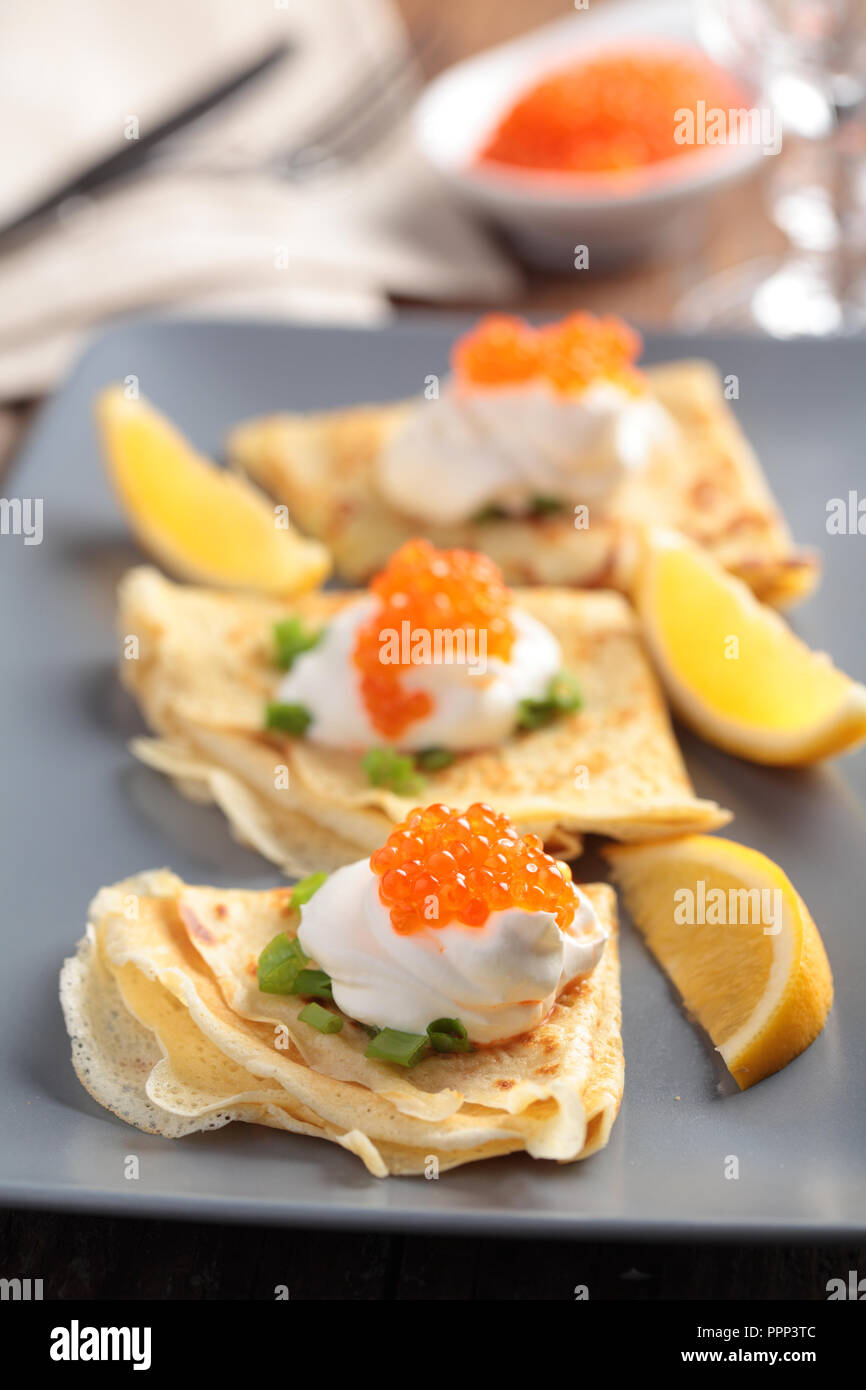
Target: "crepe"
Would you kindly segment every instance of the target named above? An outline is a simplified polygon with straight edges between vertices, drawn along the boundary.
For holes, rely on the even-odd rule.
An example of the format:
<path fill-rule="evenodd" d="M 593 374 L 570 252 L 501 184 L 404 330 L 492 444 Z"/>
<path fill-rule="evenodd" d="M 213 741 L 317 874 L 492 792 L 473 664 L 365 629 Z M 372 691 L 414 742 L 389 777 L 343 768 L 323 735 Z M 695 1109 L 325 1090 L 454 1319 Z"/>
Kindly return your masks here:
<path fill-rule="evenodd" d="M 727 568 L 741 576 L 764 601 L 781 606 L 807 594 L 817 580 L 817 557 L 795 547 L 754 453 L 730 409 L 716 367 L 701 361 L 683 361 L 645 370 L 651 391 L 677 423 L 671 441 L 657 447 L 645 471 L 625 479 L 604 515 L 594 509 L 589 527 L 576 530 L 570 511 L 531 519 L 493 519 L 450 527 L 430 526 L 397 512 L 379 492 L 376 462 L 385 443 L 404 421 L 414 402 L 361 407 L 315 414 L 281 414 L 237 426 L 228 441 L 229 460 L 286 505 L 300 530 L 325 542 L 333 554 L 338 573 L 352 583 L 365 582 L 407 538 L 424 533 L 439 547 L 461 546 L 485 552 L 500 565 L 509 583 L 616 588 L 628 593 L 636 554 L 636 534 L 647 524 L 678 530 L 707 547 Z"/>
<path fill-rule="evenodd" d="M 120 662 L 121 678 L 137 699 L 158 740 L 136 739 L 132 748 L 141 759 L 174 779 L 189 796 L 217 801 L 238 836 L 292 875 L 333 868 L 373 851 L 420 800 L 460 806 L 491 801 L 525 833 L 539 833 L 550 851 L 567 859 L 580 852 L 582 833 L 591 831 L 625 840 L 642 840 L 720 826 L 731 817 L 714 803 L 695 797 L 673 735 L 664 701 L 641 645 L 636 618 L 623 597 L 613 593 L 539 589 L 518 591 L 514 601 L 549 627 L 561 644 L 565 667 L 577 677 L 584 707 L 548 726 L 517 735 L 496 748 L 458 755 L 451 766 L 425 776 L 424 794 L 407 797 L 369 784 L 361 765 L 361 753 L 324 748 L 306 739 L 264 733 L 264 714 L 282 675 L 271 659 L 272 624 L 290 611 L 319 627 L 355 594 L 330 592 L 305 595 L 287 607 L 267 600 L 175 585 L 145 566 L 127 574 L 119 589 L 119 627 L 122 651 L 138 654 Z"/>
<path fill-rule="evenodd" d="M 338 1034 L 324 1035 L 297 1019 L 305 1000 L 260 993 L 254 965 L 262 949 L 278 932 L 298 930 L 288 888 L 256 893 L 189 886 L 163 869 L 138 876 L 101 891 L 91 905 L 87 932 L 61 972 L 60 995 L 77 1076 L 96 1101 L 139 1129 L 173 1138 L 239 1121 L 319 1136 L 355 1153 L 373 1175 L 425 1173 L 516 1151 L 565 1163 L 586 1157 L 606 1144 L 621 1101 L 623 1081 L 615 895 L 607 884 L 583 887 L 610 936 L 597 969 L 565 991 L 540 1028 L 519 1038 L 462 1055 L 431 1056 L 411 1070 L 363 1057 L 369 1035 L 349 1019 Z"/>

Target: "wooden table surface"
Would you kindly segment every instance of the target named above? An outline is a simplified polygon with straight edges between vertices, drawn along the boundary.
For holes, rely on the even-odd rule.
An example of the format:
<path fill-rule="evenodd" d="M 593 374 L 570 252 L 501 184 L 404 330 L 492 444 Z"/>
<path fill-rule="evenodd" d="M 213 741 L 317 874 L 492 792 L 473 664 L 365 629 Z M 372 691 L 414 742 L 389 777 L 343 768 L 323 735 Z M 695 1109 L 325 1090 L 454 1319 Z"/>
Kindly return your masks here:
<path fill-rule="evenodd" d="M 827 1280 L 866 1270 L 866 1249 L 834 1247 L 608 1243 L 404 1236 L 250 1227 L 19 1212 L 0 1214 L 1 1275 L 43 1279 L 45 1299 L 272 1300 L 277 1285 L 286 1285 L 293 1300 L 573 1301 L 575 1286 L 586 1285 L 590 1300 L 631 1301 L 825 1300 Z"/>
<path fill-rule="evenodd" d="M 591 1298 L 626 1300 L 825 1299 L 827 1280 L 866 1267 L 866 1250 L 791 1246 L 594 1244 L 299 1231 L 23 1212 L 0 1213 L 1 1275 L 44 1279 L 46 1299 L 271 1299 L 275 1285 L 288 1285 L 292 1298 L 327 1300 L 572 1300 L 575 1285 L 587 1284 Z M 610 275 L 528 276 L 519 306 L 524 309 L 558 311 L 577 306 L 620 313 L 646 322 L 667 322 L 679 295 L 708 274 L 775 246 L 777 239 L 762 212 L 760 189 L 753 185 L 726 198 L 715 214 L 713 232 L 701 254 L 684 263 L 644 266 Z M 442 40 L 428 75 L 458 59 L 565 13 L 564 0 L 397 0 L 412 33 L 433 22 Z M 0 417 L 0 457 L 12 445 L 23 417 Z"/>

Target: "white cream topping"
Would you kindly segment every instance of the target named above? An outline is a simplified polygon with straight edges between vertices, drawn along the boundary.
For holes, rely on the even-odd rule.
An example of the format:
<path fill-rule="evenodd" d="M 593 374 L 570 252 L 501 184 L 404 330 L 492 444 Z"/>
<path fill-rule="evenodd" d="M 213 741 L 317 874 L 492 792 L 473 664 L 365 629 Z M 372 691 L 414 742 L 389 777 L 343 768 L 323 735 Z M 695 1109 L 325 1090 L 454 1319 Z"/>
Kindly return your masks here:
<path fill-rule="evenodd" d="M 422 1034 L 438 1018 L 460 1019 L 474 1043 L 503 1041 L 539 1026 L 566 985 L 594 969 L 602 955 L 607 934 L 587 897 L 574 885 L 578 906 L 567 932 L 559 928 L 552 913 L 510 909 L 492 912 L 482 928 L 451 922 L 403 936 L 393 929 L 388 908 L 379 899 L 379 880 L 365 858 L 335 871 L 303 908 L 298 937 L 304 950 L 331 977 L 335 1002 L 347 1016 L 369 1025 Z"/>
<path fill-rule="evenodd" d="M 379 465 L 379 487 L 389 503 L 404 513 L 432 524 L 447 525 L 465 521 L 486 507 L 496 505 L 513 514 L 525 514 L 535 497 L 552 497 L 567 505 L 603 505 L 625 475 L 645 467 L 656 444 L 676 429 L 669 414 L 648 395 L 636 396 L 610 381 L 595 382 L 578 394 L 561 394 L 543 380 L 525 386 L 466 390 L 448 382 L 437 400 L 419 400 L 383 450 Z"/>
<path fill-rule="evenodd" d="M 440 747 L 457 750 L 486 747 L 507 739 L 514 729 L 521 699 L 543 697 L 562 664 L 560 645 L 546 627 L 530 615 L 515 607 L 509 613 L 516 633 L 509 660 L 484 656 L 480 640 L 465 642 L 462 654 L 457 640 L 440 640 L 439 657 L 447 657 L 449 650 L 468 659 L 461 661 L 437 660 L 436 646 L 431 646 L 431 661 L 407 667 L 401 676 L 406 687 L 428 691 L 433 699 L 432 712 L 409 725 L 394 745 L 409 751 Z M 360 673 L 352 661 L 358 630 L 375 610 L 376 600 L 367 596 L 342 608 L 327 628 L 318 646 L 298 657 L 278 687 L 277 701 L 304 705 L 313 717 L 304 737 L 326 746 L 350 749 L 381 746 L 390 742 L 373 726 L 361 694 Z M 396 635 L 404 650 L 411 654 L 411 632 Z"/>

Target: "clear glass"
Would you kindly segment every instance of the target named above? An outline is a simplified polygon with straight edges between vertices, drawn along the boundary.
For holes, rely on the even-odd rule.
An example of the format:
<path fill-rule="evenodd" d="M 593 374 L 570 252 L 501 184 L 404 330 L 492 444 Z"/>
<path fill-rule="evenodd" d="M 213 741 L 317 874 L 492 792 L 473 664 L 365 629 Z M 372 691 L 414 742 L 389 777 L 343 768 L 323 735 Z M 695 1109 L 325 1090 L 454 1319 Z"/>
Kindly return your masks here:
<path fill-rule="evenodd" d="M 746 327 L 781 337 L 859 332 L 866 328 L 866 0 L 700 0 L 699 36 L 715 60 L 743 74 L 761 105 L 773 106 L 782 121 L 784 136 L 781 153 L 774 157 L 766 179 L 767 212 L 789 242 L 789 252 L 779 260 L 761 259 L 726 272 L 689 291 L 678 307 L 677 320 L 688 326 Z"/>

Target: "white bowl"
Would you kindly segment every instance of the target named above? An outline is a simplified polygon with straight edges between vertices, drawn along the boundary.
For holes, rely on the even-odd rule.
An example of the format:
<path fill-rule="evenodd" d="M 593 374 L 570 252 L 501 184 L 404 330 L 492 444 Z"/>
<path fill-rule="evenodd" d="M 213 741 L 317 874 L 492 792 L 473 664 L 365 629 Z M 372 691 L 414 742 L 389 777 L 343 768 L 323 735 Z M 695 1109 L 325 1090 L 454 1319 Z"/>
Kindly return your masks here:
<path fill-rule="evenodd" d="M 414 109 L 414 133 L 421 154 L 468 205 L 500 226 L 529 262 L 565 273 L 575 267 L 575 247 L 587 246 L 590 269 L 648 256 L 680 254 L 700 238 L 712 193 L 748 177 L 765 156 L 758 144 L 703 147 L 655 166 L 650 186 L 607 191 L 603 179 L 582 180 L 571 175 L 538 175 L 475 164 L 481 146 L 516 98 L 540 77 L 575 60 L 639 40 L 642 48 L 695 42 L 692 0 L 623 0 L 591 8 L 449 68 L 429 85 Z"/>

